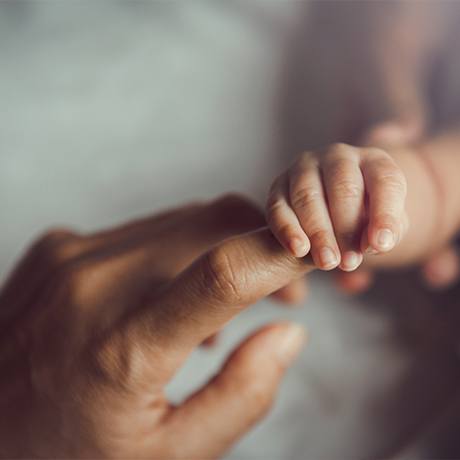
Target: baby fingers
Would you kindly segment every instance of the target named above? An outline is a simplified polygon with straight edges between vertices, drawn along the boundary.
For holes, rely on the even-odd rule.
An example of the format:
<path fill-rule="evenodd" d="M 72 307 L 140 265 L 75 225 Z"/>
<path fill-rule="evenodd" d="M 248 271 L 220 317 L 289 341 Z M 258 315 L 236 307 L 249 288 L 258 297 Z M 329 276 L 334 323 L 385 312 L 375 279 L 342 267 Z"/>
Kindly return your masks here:
<path fill-rule="evenodd" d="M 363 257 L 360 246 L 364 217 L 364 197 L 365 193 L 363 176 L 360 167 L 360 160 L 359 149 L 345 144 L 335 144 L 327 150 L 323 163 L 323 174 L 330 214 L 341 254 L 341 260 L 340 269 L 347 271 L 353 271 L 361 264 Z"/>
<path fill-rule="evenodd" d="M 367 236 L 370 252 L 388 252 L 398 243 L 407 229 L 407 219 L 404 211 L 407 186 L 405 178 L 402 172 L 390 156 L 385 152 L 379 149 L 370 149 L 362 161 L 361 165 L 369 201 L 369 220 Z"/>
<path fill-rule="evenodd" d="M 307 255 L 310 249 L 310 242 L 302 228 L 296 215 L 290 206 L 288 193 L 289 187 L 287 175 L 283 174 L 276 179 L 270 190 L 266 207 L 266 215 L 268 224 L 271 230 L 280 243 L 290 252 L 296 257 L 303 257 Z"/>
<path fill-rule="evenodd" d="M 309 238 L 313 260 L 318 267 L 324 270 L 334 269 L 340 262 L 340 254 L 328 210 L 321 177 L 318 160 L 307 153 L 301 156 L 290 170 L 288 174 L 289 182 L 289 202 L 303 230 Z"/>

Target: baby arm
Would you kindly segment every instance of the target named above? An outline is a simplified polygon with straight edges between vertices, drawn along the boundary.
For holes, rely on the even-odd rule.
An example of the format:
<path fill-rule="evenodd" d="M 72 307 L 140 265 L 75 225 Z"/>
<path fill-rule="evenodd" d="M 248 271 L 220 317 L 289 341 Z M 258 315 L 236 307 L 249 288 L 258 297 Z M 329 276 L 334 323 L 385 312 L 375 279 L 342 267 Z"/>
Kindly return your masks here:
<path fill-rule="evenodd" d="M 460 229 L 460 130 L 453 129 L 430 139 L 416 147 L 393 149 L 388 152 L 402 170 L 407 180 L 408 188 L 406 207 L 410 222 L 410 226 L 406 236 L 394 251 L 381 257 L 369 258 L 365 262 L 371 266 L 382 267 L 392 267 L 411 264 L 423 261 L 430 255 L 435 253 L 451 240 Z"/>
<path fill-rule="evenodd" d="M 273 233 L 286 248 L 300 258 L 311 250 L 313 259 L 319 268 L 330 269 L 338 266 L 347 271 L 355 269 L 362 261 L 363 253 L 372 254 L 379 253 L 379 257 L 366 256 L 365 264 L 374 267 L 395 267 L 421 262 L 448 242 L 460 229 L 460 131 L 452 130 L 431 139 L 416 147 L 391 149 L 386 152 L 380 149 L 358 148 L 340 144 L 330 147 L 324 154 L 312 153 L 303 154 L 292 166 L 275 181 L 270 192 L 267 207 L 267 218 Z M 327 254 L 326 248 L 332 250 L 331 263 L 322 260 L 322 255 Z M 379 238 L 382 229 L 388 237 Z"/>

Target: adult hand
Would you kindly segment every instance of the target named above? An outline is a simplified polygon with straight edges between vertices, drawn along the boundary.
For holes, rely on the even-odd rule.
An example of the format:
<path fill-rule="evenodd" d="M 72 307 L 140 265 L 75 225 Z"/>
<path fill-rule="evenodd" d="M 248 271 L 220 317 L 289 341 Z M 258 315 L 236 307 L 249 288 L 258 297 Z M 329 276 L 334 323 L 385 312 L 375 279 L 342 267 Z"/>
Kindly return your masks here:
<path fill-rule="evenodd" d="M 0 351 L 0 453 L 1 457 L 211 458 L 221 454 L 267 411 L 285 370 L 296 356 L 304 340 L 303 329 L 295 325 L 282 323 L 264 327 L 249 338 L 232 354 L 218 374 L 206 385 L 177 407 L 169 404 L 163 389 L 193 349 L 219 329 L 246 306 L 286 285 L 312 269 L 309 259 L 299 260 L 289 256 L 265 228 L 229 238 L 260 226 L 260 213 L 244 200 L 230 197 L 205 205 L 192 205 L 97 234 L 82 236 L 66 230 L 56 230 L 41 238 L 25 256 L 0 294 Z"/>

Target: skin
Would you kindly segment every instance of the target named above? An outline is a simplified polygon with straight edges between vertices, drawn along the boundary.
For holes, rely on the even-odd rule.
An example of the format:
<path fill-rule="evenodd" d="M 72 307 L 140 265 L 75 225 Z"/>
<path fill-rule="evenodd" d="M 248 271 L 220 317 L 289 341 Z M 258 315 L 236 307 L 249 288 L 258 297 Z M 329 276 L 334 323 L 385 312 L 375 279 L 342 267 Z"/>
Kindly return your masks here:
<path fill-rule="evenodd" d="M 390 251 L 404 235 L 406 230 L 405 201 L 407 186 L 404 174 L 387 152 L 376 148 L 359 148 L 343 144 L 332 144 L 324 152 L 307 152 L 300 156 L 290 168 L 275 180 L 269 195 L 267 207 L 267 219 L 270 227 L 280 242 L 296 257 L 303 257 L 310 252 L 317 267 L 324 270 L 331 270 L 338 266 L 345 271 L 355 270 L 362 262 L 364 253 L 382 253 Z"/>
<path fill-rule="evenodd" d="M 344 76 L 339 81 L 332 79 L 332 85 L 341 85 L 331 109 L 343 114 L 336 127 L 332 122 L 331 134 L 321 142 L 339 139 L 361 147 L 378 147 L 389 152 L 399 148 L 415 149 L 433 135 L 433 123 L 431 109 L 432 102 L 427 90 L 432 84 L 432 75 L 438 71 L 437 62 L 446 58 L 446 50 L 458 10 L 451 2 L 338 2 L 315 3 L 308 29 L 312 29 L 312 42 L 316 50 L 318 40 L 322 43 L 322 59 L 326 63 L 334 62 L 337 67 L 336 73 Z M 447 241 L 445 247 L 427 255 L 420 263 L 422 277 L 430 288 L 446 288 L 459 278 L 459 259 L 454 246 Z M 358 293 L 370 287 L 374 274 L 368 267 L 363 266 L 352 272 L 336 271 L 335 276 L 341 289 L 348 293 Z M 328 94 L 327 79 L 328 68 L 316 62 L 309 72 L 317 75 L 316 84 L 306 88 L 305 92 L 317 92 L 319 86 L 324 94 Z M 324 31 L 324 18 L 334 30 L 334 40 L 329 42 Z"/>
<path fill-rule="evenodd" d="M 260 214 L 243 199 L 228 198 L 212 204 L 190 206 L 94 235 L 81 235 L 65 230 L 55 230 L 42 237 L 26 254 L 0 293 L 1 328 L 0 381 L 0 456 L 5 457 L 212 458 L 221 454 L 269 409 L 281 377 L 304 343 L 305 333 L 293 324 L 278 324 L 265 327 L 251 336 L 231 355 L 215 378 L 180 405 L 172 406 L 164 396 L 164 388 L 191 351 L 214 334 L 245 306 L 270 293 L 281 300 L 296 301 L 304 296 L 304 286 L 297 278 L 312 269 L 310 264 L 287 254 L 265 229 L 252 232 L 261 225 Z M 459 261 L 446 245 L 458 229 L 460 220 L 458 189 L 460 140 L 454 131 L 420 144 L 429 116 L 422 89 L 424 63 L 422 50 L 433 50 L 433 39 L 420 36 L 419 31 L 434 31 L 432 15 L 410 2 L 395 2 L 391 8 L 404 8 L 395 28 L 394 16 L 378 14 L 379 20 L 372 20 L 376 10 L 370 9 L 360 25 L 374 24 L 368 53 L 376 62 L 376 74 L 369 78 L 378 85 L 353 110 L 373 125 L 365 136 L 353 126 L 353 133 L 364 139 L 359 148 L 339 144 L 327 151 L 327 161 L 314 152 L 306 154 L 289 176 L 289 183 L 302 184 L 301 175 L 311 173 L 318 186 L 310 204 L 318 203 L 320 195 L 331 195 L 331 211 L 322 201 L 314 215 L 345 270 L 351 268 L 346 262 L 348 252 L 362 253 L 369 247 L 382 253 L 389 249 L 378 244 L 379 212 L 370 206 L 366 215 L 362 197 L 369 192 L 377 202 L 380 175 L 375 164 L 369 191 L 364 185 L 364 170 L 379 161 L 405 178 L 409 192 L 404 206 L 412 224 L 403 239 L 404 229 L 394 225 L 394 233 L 401 241 L 387 255 L 364 257 L 366 269 L 343 274 L 340 279 L 344 289 L 359 291 L 368 286 L 372 274 L 367 268 L 390 267 L 423 261 L 425 277 L 433 283 L 452 279 Z M 285 205 L 285 220 L 305 243 L 315 253 L 316 243 L 304 230 L 305 212 Z M 390 224 L 401 220 L 402 190 L 391 200 Z M 372 112 L 375 93 L 388 103 L 384 114 Z M 347 198 L 343 202 L 334 183 L 342 168 L 347 174 L 341 187 Z M 330 178 L 324 187 L 318 185 L 318 169 Z M 288 204 L 290 189 L 283 188 L 278 194 Z M 380 48 L 381 38 L 394 41 L 394 46 Z M 414 20 L 413 7 L 427 27 Z M 289 238 L 278 235 L 290 250 Z M 426 222 L 435 222 L 437 227 L 427 226 Z M 362 36 L 354 23 L 352 30 Z"/>
<path fill-rule="evenodd" d="M 164 388 L 193 349 L 215 333 L 244 308 L 264 296 L 289 290 L 293 282 L 314 268 L 310 258 L 295 258 L 280 245 L 267 229 L 262 228 L 260 211 L 240 197 L 228 197 L 207 205 L 192 205 L 94 235 L 79 235 L 67 230 L 55 230 L 42 237 L 26 254 L 4 287 L 0 297 L 1 329 L 0 455 L 4 457 L 143 458 L 215 458 L 221 454 L 269 410 L 282 375 L 299 351 L 305 339 L 304 331 L 296 325 L 278 324 L 265 327 L 250 337 L 232 354 L 219 373 L 206 385 L 178 406 L 170 405 L 164 394 Z M 392 251 L 380 256 L 366 255 L 369 267 L 393 267 L 417 262 L 440 250 L 460 228 L 460 197 L 458 191 L 460 135 L 454 129 L 414 149 L 400 148 L 385 153 L 372 151 L 369 158 L 385 158 L 376 165 L 395 168 L 405 176 L 408 191 L 405 209 L 412 223 L 403 239 Z M 361 158 L 360 149 L 340 144 L 340 149 Z"/>
<path fill-rule="evenodd" d="M 400 162 L 405 160 L 397 159 L 406 155 L 402 152 L 422 153 L 421 160 L 426 165 L 435 167 L 430 169 L 435 183 L 442 182 L 442 174 L 452 175 L 447 171 L 436 172 L 437 165 L 432 164 L 437 162 L 438 158 L 433 158 L 426 163 L 426 157 L 431 157 L 420 138 L 421 132 L 413 139 L 412 134 L 403 125 L 396 122 L 379 124 L 371 129 L 366 135 L 364 142 L 368 145 L 378 145 L 394 155 L 396 160 Z M 445 289 L 457 281 L 460 273 L 460 260 L 455 246 L 449 239 L 444 247 L 440 247 L 437 251 L 431 252 L 419 261 L 421 274 L 426 285 L 432 289 Z M 374 278 L 374 272 L 368 267 L 364 266 L 350 273 L 338 272 L 336 278 L 339 287 L 345 292 L 351 294 L 360 293 L 369 288 Z M 430 141 L 426 141 L 428 149 L 436 153 L 438 150 L 445 151 L 436 139 L 445 138 L 446 132 L 440 136 L 435 137 Z M 455 157 L 447 162 L 455 168 Z M 445 191 L 445 193 L 456 193 L 453 188 Z M 417 179 L 413 178 L 410 183 L 417 184 Z M 440 208 L 444 207 L 443 203 L 439 203 Z M 425 176 L 426 171 L 422 171 L 422 176 Z M 431 145 L 434 140 L 436 145 Z M 416 166 L 416 171 L 420 170 Z M 440 197 L 440 202 L 444 198 Z"/>
<path fill-rule="evenodd" d="M 305 333 L 299 325 L 279 323 L 263 327 L 248 338 L 233 352 L 217 375 L 180 405 L 174 406 L 165 398 L 164 388 L 194 349 L 250 304 L 280 289 L 312 270 L 311 259 L 297 259 L 286 253 L 266 228 L 260 229 L 261 212 L 243 198 L 230 196 L 211 203 L 190 205 L 99 233 L 84 236 L 65 229 L 51 231 L 37 241 L 24 257 L 5 285 L 0 296 L 1 321 L 0 390 L 0 457 L 5 458 L 155 458 L 181 459 L 218 457 L 269 410 L 283 374 L 299 352 L 305 340 Z"/>
<path fill-rule="evenodd" d="M 346 258 L 350 251 L 361 251 L 360 264 L 365 251 L 365 266 L 372 268 L 392 268 L 419 263 L 428 259 L 434 266 L 442 258 L 442 265 L 451 264 L 448 270 L 456 269 L 457 259 L 445 250 L 446 245 L 460 230 L 460 197 L 458 193 L 458 178 L 460 174 L 460 158 L 457 153 L 460 148 L 460 136 L 457 129 L 451 129 L 415 147 L 399 147 L 386 150 L 371 148 L 359 148 L 341 144 L 332 145 L 324 155 L 320 153 L 309 153 L 302 155 L 296 163 L 276 180 L 271 190 L 267 207 L 267 216 L 270 227 L 281 243 L 295 256 L 303 256 L 311 250 L 313 259 L 320 269 L 328 270 L 340 265 L 343 270 L 354 269 L 355 265 L 348 267 Z M 334 265 L 327 265 L 321 261 L 321 250 L 325 247 L 331 248 L 337 254 Z M 368 284 L 368 272 L 362 272 L 360 277 L 354 278 L 356 292 Z M 380 245 L 379 232 L 383 229 L 389 229 L 393 235 L 388 245 Z M 294 243 L 301 239 L 304 243 L 300 252 Z"/>

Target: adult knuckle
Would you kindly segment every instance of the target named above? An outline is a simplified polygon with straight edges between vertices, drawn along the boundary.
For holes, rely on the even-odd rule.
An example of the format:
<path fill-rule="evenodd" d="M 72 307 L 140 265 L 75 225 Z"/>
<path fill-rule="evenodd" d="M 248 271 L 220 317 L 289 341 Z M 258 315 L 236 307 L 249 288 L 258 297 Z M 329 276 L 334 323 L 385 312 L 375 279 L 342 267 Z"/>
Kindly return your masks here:
<path fill-rule="evenodd" d="M 69 304 L 75 306 L 82 305 L 86 305 L 91 303 L 98 298 L 99 289 L 101 286 L 101 276 L 103 273 L 99 270 L 97 266 L 93 266 L 82 263 L 69 263 L 60 270 L 57 276 L 57 281 L 64 288 Z"/>
<path fill-rule="evenodd" d="M 55 228 L 48 230 L 36 240 L 32 248 L 32 251 L 41 264 L 53 266 L 66 261 L 70 257 L 74 250 L 75 240 L 77 239 L 77 235 L 73 232 L 67 229 L 61 228 Z"/>
<path fill-rule="evenodd" d="M 204 262 L 204 274 L 206 287 L 211 290 L 217 299 L 226 302 L 238 304 L 242 296 L 242 292 L 244 288 L 245 282 L 239 271 L 236 270 L 234 263 L 231 259 L 228 254 L 229 243 L 224 243 L 210 251 L 205 255 Z"/>
<path fill-rule="evenodd" d="M 267 200 L 266 207 L 266 214 L 269 220 L 274 220 L 278 218 L 278 215 L 282 208 L 283 204 L 282 200 L 279 197 L 270 195 Z"/>
<path fill-rule="evenodd" d="M 253 207 L 252 202 L 248 198 L 241 194 L 235 192 L 231 192 L 221 196 L 214 202 L 217 207 L 231 210 L 236 209 L 242 208 Z"/>
<path fill-rule="evenodd" d="M 392 229 L 396 228 L 398 223 L 398 219 L 395 216 L 395 215 L 390 212 L 386 211 L 378 213 L 375 217 L 375 221 L 379 227 L 388 227 Z"/>
<path fill-rule="evenodd" d="M 384 149 L 377 147 L 368 147 L 365 151 L 365 152 L 368 157 L 373 158 L 389 159 L 391 158 L 388 153 Z"/>
<path fill-rule="evenodd" d="M 142 385 L 146 389 L 151 383 L 152 375 L 150 375 L 153 367 L 151 364 L 153 358 L 157 356 L 157 351 L 153 345 L 149 346 L 126 328 L 124 328 L 109 336 L 92 352 L 92 357 L 91 361 L 98 375 L 108 383 L 123 390 L 131 390 Z"/>
<path fill-rule="evenodd" d="M 256 227 L 264 224 L 263 212 L 258 206 L 245 196 L 235 193 L 229 193 L 217 199 L 211 207 L 211 211 L 218 225 L 227 228 L 231 227 L 237 230 Z"/>
<path fill-rule="evenodd" d="M 61 277 L 61 281 L 67 288 L 69 293 L 72 297 L 77 296 L 82 292 L 88 281 L 90 275 L 88 269 L 84 268 L 79 265 L 73 265 L 68 267 L 62 272 Z"/>

